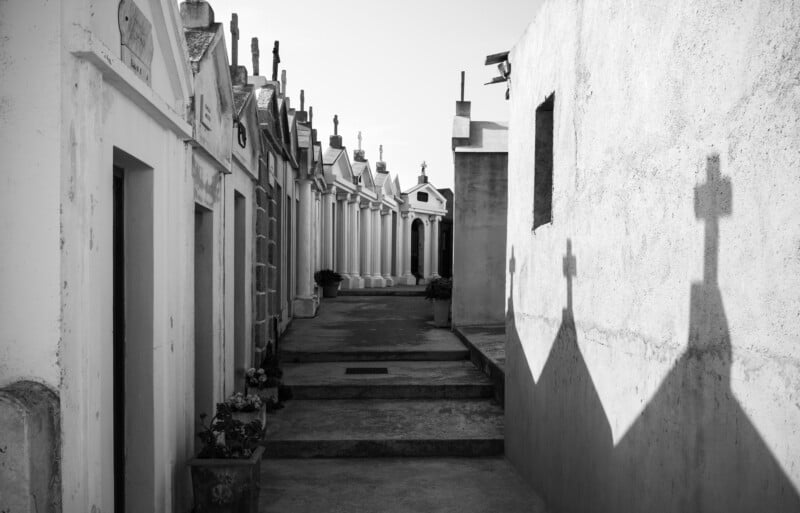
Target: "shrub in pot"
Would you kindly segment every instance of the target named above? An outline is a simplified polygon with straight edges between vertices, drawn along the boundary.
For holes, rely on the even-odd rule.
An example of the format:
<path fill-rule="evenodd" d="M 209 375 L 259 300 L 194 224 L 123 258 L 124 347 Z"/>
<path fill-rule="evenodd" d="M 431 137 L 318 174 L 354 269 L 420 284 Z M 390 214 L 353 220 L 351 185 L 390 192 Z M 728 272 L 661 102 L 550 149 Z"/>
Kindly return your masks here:
<path fill-rule="evenodd" d="M 317 284 L 323 288 L 323 297 L 330 298 L 337 297 L 339 285 L 343 279 L 341 274 L 329 269 L 326 269 L 315 272 L 314 277 Z"/>
<path fill-rule="evenodd" d="M 426 286 L 426 299 L 433 301 L 434 319 L 434 325 L 438 327 L 446 327 L 449 323 L 449 317 L 452 293 L 452 279 L 446 278 L 433 278 Z"/>
<path fill-rule="evenodd" d="M 264 402 L 260 396 L 256 394 L 245 394 L 238 391 L 226 399 L 225 404 L 229 409 L 233 418 L 242 421 L 245 425 L 255 420 L 259 420 L 263 426 L 266 420 Z"/>
<path fill-rule="evenodd" d="M 206 424 L 207 414 L 200 414 L 202 431 L 197 435 L 202 444 L 198 455 L 188 463 L 191 468 L 195 513 L 257 513 L 260 488 L 260 465 L 265 447 L 259 445 L 263 431 L 263 425 L 260 419 L 245 423 L 235 418 L 230 406 L 226 403 L 219 403 L 214 417 Z"/>

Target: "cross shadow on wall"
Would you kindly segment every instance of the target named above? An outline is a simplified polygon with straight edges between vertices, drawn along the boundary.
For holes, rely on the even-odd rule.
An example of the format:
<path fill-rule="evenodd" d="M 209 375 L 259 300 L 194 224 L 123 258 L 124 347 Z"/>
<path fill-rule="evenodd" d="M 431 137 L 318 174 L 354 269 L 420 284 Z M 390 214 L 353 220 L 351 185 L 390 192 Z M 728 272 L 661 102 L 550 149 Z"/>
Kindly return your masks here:
<path fill-rule="evenodd" d="M 515 462 L 553 510 L 560 513 L 581 512 L 742 512 L 800 512 L 800 497 L 733 394 L 730 381 L 732 353 L 729 329 L 717 280 L 720 217 L 732 215 L 732 187 L 729 179 L 721 176 L 718 155 L 711 154 L 706 163 L 707 182 L 695 188 L 695 213 L 705 224 L 704 281 L 691 284 L 690 319 L 687 349 L 663 380 L 655 394 L 623 437 L 614 446 L 610 425 L 578 344 L 572 305 L 572 282 L 577 273 L 577 261 L 568 238 L 562 264 L 567 288 L 567 305 L 562 312 L 562 321 L 538 382 L 533 381 L 515 324 L 513 297 L 515 263 L 514 250 L 509 265 L 510 292 L 506 318 L 508 378 L 523 384 L 524 393 L 506 386 L 506 413 L 524 421 L 507 423 L 507 453 L 513 460 L 515 450 L 534 457 L 532 461 Z"/>

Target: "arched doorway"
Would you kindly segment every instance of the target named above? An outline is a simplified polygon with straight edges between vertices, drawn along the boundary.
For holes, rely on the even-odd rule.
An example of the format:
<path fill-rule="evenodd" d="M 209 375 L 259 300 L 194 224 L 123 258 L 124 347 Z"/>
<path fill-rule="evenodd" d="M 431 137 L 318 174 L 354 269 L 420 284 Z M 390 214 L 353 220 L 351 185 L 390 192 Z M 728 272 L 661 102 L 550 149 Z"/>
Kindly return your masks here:
<path fill-rule="evenodd" d="M 412 222 L 411 229 L 411 273 L 417 278 L 417 282 L 424 277 L 424 224 L 420 219 L 416 219 Z"/>

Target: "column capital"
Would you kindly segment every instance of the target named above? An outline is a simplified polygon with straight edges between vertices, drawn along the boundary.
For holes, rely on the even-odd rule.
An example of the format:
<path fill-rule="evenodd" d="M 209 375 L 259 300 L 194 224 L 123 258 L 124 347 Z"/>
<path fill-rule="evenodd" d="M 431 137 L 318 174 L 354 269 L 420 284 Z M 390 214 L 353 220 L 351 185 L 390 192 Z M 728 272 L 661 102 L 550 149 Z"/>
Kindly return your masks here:
<path fill-rule="evenodd" d="M 371 204 L 371 202 L 367 199 L 361 198 L 360 201 L 359 205 L 361 209 L 366 209 L 370 208 Z"/>
<path fill-rule="evenodd" d="M 336 199 L 338 200 L 345 201 L 349 201 L 351 196 L 349 192 L 345 191 L 337 191 L 336 194 Z"/>
<path fill-rule="evenodd" d="M 321 191 L 321 194 L 326 195 L 334 195 L 337 193 L 337 189 L 335 185 L 329 185 L 326 190 Z"/>
<path fill-rule="evenodd" d="M 378 202 L 371 201 L 370 204 L 370 209 L 374 211 L 378 210 L 380 207 L 380 203 Z"/>

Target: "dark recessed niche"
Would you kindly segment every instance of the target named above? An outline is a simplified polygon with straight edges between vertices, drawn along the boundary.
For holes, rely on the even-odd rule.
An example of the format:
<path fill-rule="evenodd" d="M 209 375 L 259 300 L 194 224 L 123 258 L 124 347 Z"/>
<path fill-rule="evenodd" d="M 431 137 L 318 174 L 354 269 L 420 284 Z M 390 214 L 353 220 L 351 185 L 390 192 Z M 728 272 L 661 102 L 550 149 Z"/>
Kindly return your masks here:
<path fill-rule="evenodd" d="M 428 193 L 424 192 L 417 192 L 417 200 L 421 202 L 428 202 L 429 198 L 429 197 Z"/>

